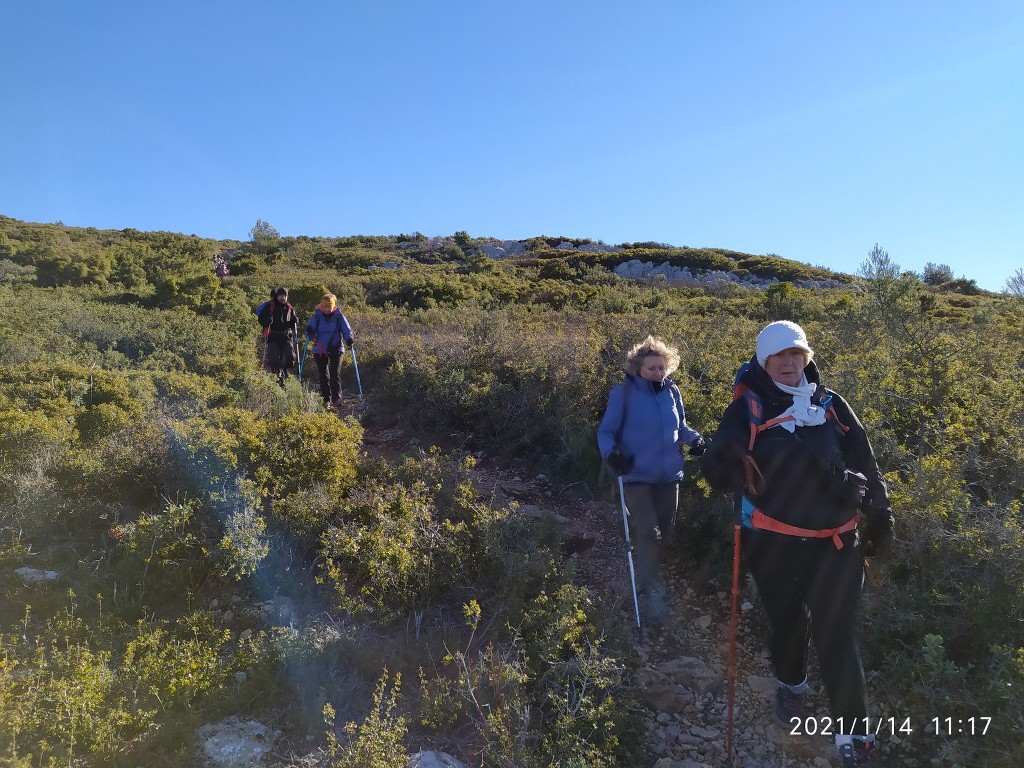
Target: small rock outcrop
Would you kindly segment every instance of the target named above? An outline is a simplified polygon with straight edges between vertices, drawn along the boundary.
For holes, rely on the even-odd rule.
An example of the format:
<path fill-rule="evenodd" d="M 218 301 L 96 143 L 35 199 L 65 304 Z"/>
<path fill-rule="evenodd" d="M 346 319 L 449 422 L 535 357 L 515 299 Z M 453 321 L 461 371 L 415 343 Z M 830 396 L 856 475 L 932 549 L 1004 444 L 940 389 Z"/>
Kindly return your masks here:
<path fill-rule="evenodd" d="M 725 283 L 732 283 L 746 288 L 763 289 L 780 282 L 778 278 L 772 277 L 765 278 L 754 275 L 739 276 L 731 272 L 720 270 L 699 270 L 695 272 L 686 267 L 677 267 L 666 261 L 656 265 L 652 262 L 643 262 L 636 258 L 616 265 L 613 272 L 620 277 L 635 280 L 660 278 L 670 282 L 696 287 Z M 809 289 L 821 289 L 841 287 L 846 284 L 838 280 L 792 280 L 794 287 Z"/>
<path fill-rule="evenodd" d="M 236 717 L 231 717 L 218 723 L 205 725 L 197 730 L 197 746 L 203 768 L 256 768 L 264 763 L 265 758 L 281 734 L 255 720 L 243 721 Z"/>
<path fill-rule="evenodd" d="M 37 569 L 29 567 L 19 567 L 14 571 L 22 580 L 24 584 L 28 585 L 43 584 L 57 581 L 60 577 L 59 572 L 54 570 Z"/>
<path fill-rule="evenodd" d="M 429 751 L 421 751 L 411 757 L 406 768 L 466 768 L 464 764 L 460 761 L 448 754 L 443 752 Z"/>

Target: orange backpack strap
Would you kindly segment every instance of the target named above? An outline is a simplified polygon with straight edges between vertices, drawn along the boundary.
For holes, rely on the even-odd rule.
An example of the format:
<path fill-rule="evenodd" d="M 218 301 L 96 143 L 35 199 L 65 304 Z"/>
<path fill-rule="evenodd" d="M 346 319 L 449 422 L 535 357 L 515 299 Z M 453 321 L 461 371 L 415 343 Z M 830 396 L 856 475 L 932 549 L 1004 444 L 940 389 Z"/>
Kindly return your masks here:
<path fill-rule="evenodd" d="M 826 413 L 826 419 L 832 419 L 840 430 L 845 434 L 850 430 L 850 427 L 842 422 L 839 418 L 834 407 L 830 406 Z"/>
<path fill-rule="evenodd" d="M 757 436 L 761 430 L 763 415 L 763 406 L 761 400 L 756 394 L 746 387 L 743 387 L 739 394 L 745 402 L 749 425 L 749 438 L 747 447 L 748 453 L 753 450 L 754 444 Z"/>
<path fill-rule="evenodd" d="M 838 527 L 823 529 L 810 529 L 789 525 L 767 515 L 755 507 L 751 516 L 751 524 L 753 528 L 778 533 L 805 538 L 831 538 L 837 550 L 844 547 L 840 534 L 856 529 L 860 514 L 855 514 L 850 520 Z"/>
<path fill-rule="evenodd" d="M 743 473 L 744 475 L 743 483 L 744 489 L 748 496 L 755 496 L 759 495 L 765 491 L 767 487 L 766 481 L 756 461 L 750 453 L 744 455 Z"/>

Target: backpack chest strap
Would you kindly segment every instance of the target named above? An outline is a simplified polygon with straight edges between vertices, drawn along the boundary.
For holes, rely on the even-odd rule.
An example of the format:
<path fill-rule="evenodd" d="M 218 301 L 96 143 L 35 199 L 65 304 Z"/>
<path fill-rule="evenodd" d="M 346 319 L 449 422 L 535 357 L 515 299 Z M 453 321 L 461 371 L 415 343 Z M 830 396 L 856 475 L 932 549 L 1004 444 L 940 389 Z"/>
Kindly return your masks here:
<path fill-rule="evenodd" d="M 748 452 L 753 451 L 757 436 L 764 431 L 788 422 L 795 421 L 795 417 L 791 415 L 785 416 L 778 416 L 768 419 L 764 419 L 764 410 L 760 397 L 743 385 L 741 389 L 734 395 L 734 399 L 742 397 L 746 404 L 749 426 Z M 844 434 L 849 431 L 850 427 L 841 421 L 831 403 L 831 395 L 822 405 L 826 407 L 826 420 L 833 422 L 838 429 Z"/>

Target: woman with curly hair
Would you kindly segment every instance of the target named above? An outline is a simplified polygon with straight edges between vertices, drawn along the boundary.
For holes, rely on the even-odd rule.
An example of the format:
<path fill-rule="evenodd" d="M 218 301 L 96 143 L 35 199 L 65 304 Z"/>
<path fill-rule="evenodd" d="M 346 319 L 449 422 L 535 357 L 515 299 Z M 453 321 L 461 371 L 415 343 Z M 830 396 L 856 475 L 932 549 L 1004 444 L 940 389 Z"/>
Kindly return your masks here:
<path fill-rule="evenodd" d="M 688 447 L 693 456 L 704 451 L 704 440 L 698 432 L 687 425 L 681 393 L 670 377 L 680 363 L 679 351 L 660 338 L 650 335 L 627 352 L 625 381 L 610 390 L 605 412 L 598 429 L 598 444 L 602 457 L 612 471 L 622 479 L 624 501 L 631 517 L 639 596 L 648 624 L 662 625 L 667 617 L 666 590 L 660 571 L 661 550 L 672 538 L 678 499 L 678 489 L 684 473 L 683 449 Z"/>

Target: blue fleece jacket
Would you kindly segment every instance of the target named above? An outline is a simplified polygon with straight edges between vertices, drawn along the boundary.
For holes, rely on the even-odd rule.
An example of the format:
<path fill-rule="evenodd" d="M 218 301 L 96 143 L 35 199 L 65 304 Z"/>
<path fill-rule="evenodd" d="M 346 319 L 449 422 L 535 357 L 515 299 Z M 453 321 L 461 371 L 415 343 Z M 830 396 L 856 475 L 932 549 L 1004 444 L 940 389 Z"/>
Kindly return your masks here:
<path fill-rule="evenodd" d="M 660 391 L 650 382 L 638 375 L 627 375 L 625 381 L 610 391 L 605 412 L 598 429 L 598 444 L 602 457 L 606 458 L 617 445 L 622 454 L 635 457 L 633 470 L 622 477 L 624 482 L 649 483 L 666 483 L 682 480 L 684 463 L 680 447 L 693 445 L 701 435 L 687 425 L 682 398 L 678 388 L 670 379 L 666 379 Z"/>
<path fill-rule="evenodd" d="M 343 338 L 346 343 L 351 345 L 353 337 L 351 327 L 340 309 L 336 308 L 329 314 L 325 314 L 322 308 L 318 307 L 307 324 L 305 334 L 308 339 L 314 342 L 314 355 L 325 355 L 339 350 Z"/>

